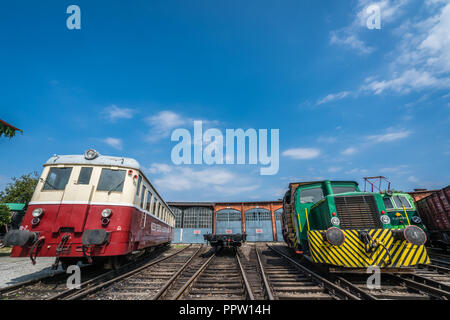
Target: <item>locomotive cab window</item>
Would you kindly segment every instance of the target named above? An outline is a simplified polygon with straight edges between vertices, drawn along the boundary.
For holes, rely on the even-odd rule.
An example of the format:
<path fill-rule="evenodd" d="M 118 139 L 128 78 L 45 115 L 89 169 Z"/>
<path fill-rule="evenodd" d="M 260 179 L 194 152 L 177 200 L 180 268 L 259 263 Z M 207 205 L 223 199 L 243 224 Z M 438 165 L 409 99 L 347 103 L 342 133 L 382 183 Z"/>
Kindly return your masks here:
<path fill-rule="evenodd" d="M 338 194 L 350 192 L 355 192 L 356 190 L 354 186 L 332 186 L 333 195 L 334 194 Z"/>
<path fill-rule="evenodd" d="M 46 180 L 45 179 L 43 190 L 64 190 L 66 186 L 72 171 L 72 167 L 65 167 L 61 168 L 53 167 L 50 170 Z"/>
<path fill-rule="evenodd" d="M 403 205 L 406 208 L 412 208 L 411 204 L 409 202 L 405 196 L 393 196 L 393 198 L 397 208 L 403 208 Z"/>
<path fill-rule="evenodd" d="M 82 167 L 78 178 L 77 184 L 86 185 L 88 185 L 90 181 L 92 173 L 93 168 L 91 167 Z"/>
<path fill-rule="evenodd" d="M 384 199 L 383 197 L 383 201 L 386 209 L 393 209 L 394 207 L 390 198 L 385 197 Z"/>
<path fill-rule="evenodd" d="M 115 170 L 103 168 L 101 174 L 97 189 L 99 191 L 118 192 L 122 192 L 125 178 L 125 170 Z"/>
<path fill-rule="evenodd" d="M 321 187 L 317 187 L 317 188 L 306 189 L 300 191 L 300 203 L 304 204 L 307 203 L 314 203 L 322 199 L 323 197 L 323 192 Z"/>

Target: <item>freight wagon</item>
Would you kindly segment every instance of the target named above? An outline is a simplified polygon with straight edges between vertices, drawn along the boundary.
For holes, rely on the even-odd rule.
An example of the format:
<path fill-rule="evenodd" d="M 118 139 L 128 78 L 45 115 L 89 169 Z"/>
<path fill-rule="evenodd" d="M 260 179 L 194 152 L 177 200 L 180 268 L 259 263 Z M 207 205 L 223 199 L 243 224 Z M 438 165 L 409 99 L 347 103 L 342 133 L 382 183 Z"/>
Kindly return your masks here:
<path fill-rule="evenodd" d="M 440 190 L 436 191 L 425 197 L 417 201 L 417 207 L 420 215 L 426 227 L 427 227 L 430 240 L 432 246 L 442 247 L 443 249 L 447 249 L 450 245 L 450 185 Z"/>

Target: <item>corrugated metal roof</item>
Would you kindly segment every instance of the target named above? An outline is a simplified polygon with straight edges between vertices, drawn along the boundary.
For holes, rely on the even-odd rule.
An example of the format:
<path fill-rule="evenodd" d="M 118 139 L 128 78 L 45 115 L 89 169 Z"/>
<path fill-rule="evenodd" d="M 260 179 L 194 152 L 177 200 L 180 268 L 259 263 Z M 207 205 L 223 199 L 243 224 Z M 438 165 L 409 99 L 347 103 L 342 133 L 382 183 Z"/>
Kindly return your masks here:
<path fill-rule="evenodd" d="M 25 205 L 26 204 L 20 203 L 3 203 L 3 204 L 8 206 L 10 210 L 15 211 L 20 211 L 24 209 Z"/>
<path fill-rule="evenodd" d="M 106 156 L 100 155 L 96 158 L 92 160 L 88 160 L 82 155 L 55 155 L 48 160 L 44 165 L 65 164 L 75 164 L 90 165 L 113 166 L 122 167 L 135 169 L 140 171 L 140 164 L 134 159 L 130 158 L 120 157 Z"/>

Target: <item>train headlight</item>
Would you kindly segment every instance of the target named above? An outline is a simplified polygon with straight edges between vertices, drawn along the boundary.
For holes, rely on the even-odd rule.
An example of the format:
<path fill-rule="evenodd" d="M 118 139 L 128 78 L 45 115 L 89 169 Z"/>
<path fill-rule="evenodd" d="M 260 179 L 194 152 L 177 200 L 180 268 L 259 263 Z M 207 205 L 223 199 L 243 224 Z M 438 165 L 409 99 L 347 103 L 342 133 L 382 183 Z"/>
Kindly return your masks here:
<path fill-rule="evenodd" d="M 335 246 L 339 246 L 343 244 L 345 240 L 345 236 L 342 230 L 338 228 L 334 227 L 330 227 L 326 232 L 326 238 L 329 243 Z"/>
<path fill-rule="evenodd" d="M 387 215 L 382 215 L 380 218 L 381 222 L 384 224 L 390 224 L 391 222 L 391 220 L 389 216 Z"/>
<path fill-rule="evenodd" d="M 90 149 L 86 151 L 85 150 L 84 156 L 86 160 L 92 160 L 98 157 L 99 155 L 99 153 L 94 149 Z"/>
<path fill-rule="evenodd" d="M 103 218 L 107 218 L 111 216 L 112 212 L 112 210 L 110 209 L 105 209 L 101 212 L 103 213 L 101 214 Z"/>
<path fill-rule="evenodd" d="M 44 212 L 45 211 L 41 208 L 37 208 L 32 211 L 32 216 L 36 218 L 39 218 Z"/>
<path fill-rule="evenodd" d="M 338 226 L 340 223 L 340 221 L 338 217 L 335 217 L 331 218 L 331 224 L 335 226 Z"/>
<path fill-rule="evenodd" d="M 422 222 L 421 218 L 418 216 L 413 216 L 411 219 L 414 223 L 419 224 Z"/>
<path fill-rule="evenodd" d="M 405 228 L 403 232 L 404 238 L 410 243 L 414 245 L 424 245 L 427 240 L 427 238 L 425 232 L 420 228 L 416 226 L 412 226 L 410 225 Z"/>

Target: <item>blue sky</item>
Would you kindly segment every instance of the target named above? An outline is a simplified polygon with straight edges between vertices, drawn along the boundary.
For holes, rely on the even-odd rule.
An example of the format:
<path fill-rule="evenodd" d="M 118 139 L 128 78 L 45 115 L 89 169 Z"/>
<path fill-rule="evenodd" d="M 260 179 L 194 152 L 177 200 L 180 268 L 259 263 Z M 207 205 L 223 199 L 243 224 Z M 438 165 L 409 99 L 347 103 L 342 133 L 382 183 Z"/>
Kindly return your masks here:
<path fill-rule="evenodd" d="M 11 139 L 0 138 L 0 188 L 4 187 L 11 177 L 42 169 L 42 165 L 52 154 L 80 154 L 88 148 L 96 148 L 101 154 L 134 157 L 139 161 L 154 184 L 166 200 L 221 201 L 271 200 L 281 197 L 289 182 L 322 179 L 350 179 L 360 181 L 363 176 L 386 175 L 395 189 L 438 188 L 449 184 L 450 141 L 450 2 L 441 0 L 323 1 L 133 1 L 18 1 L 0 4 L 0 118 L 24 130 L 24 134 Z M 261 176 L 256 165 L 173 165 L 169 154 L 176 143 L 170 141 L 170 133 L 177 128 L 193 130 L 193 120 L 203 120 L 207 125 L 224 131 L 228 128 L 280 129 L 280 170 L 275 176 Z M 375 3 L 381 8 L 381 29 L 367 29 L 365 8 Z M 73 3 L 81 8 L 81 30 L 68 30 L 66 8 Z"/>

